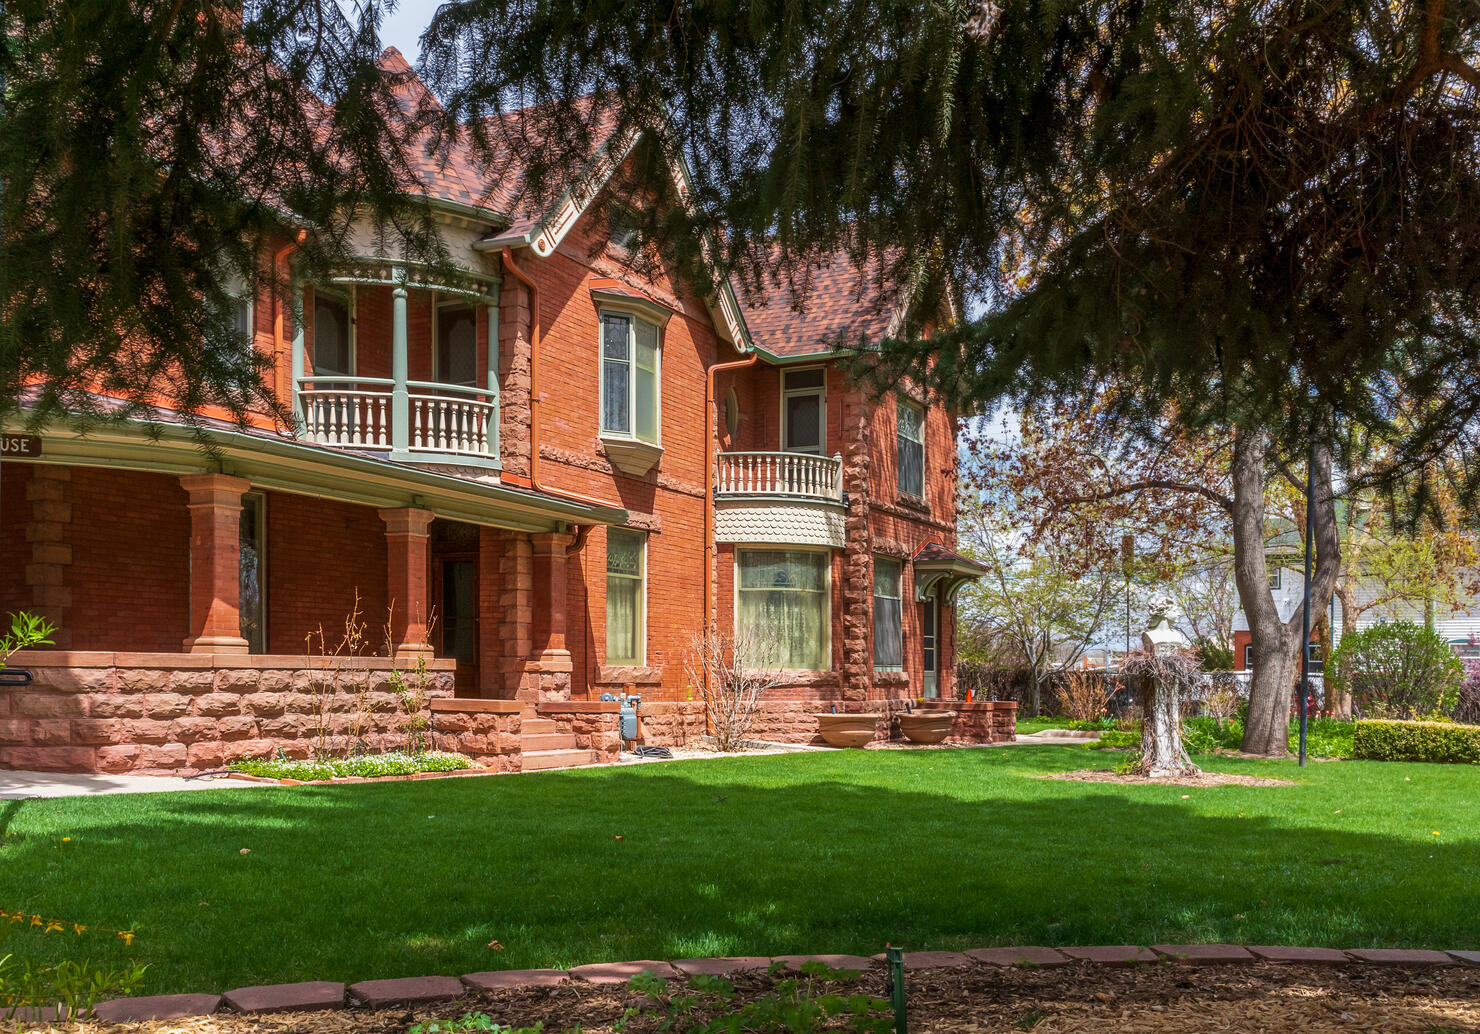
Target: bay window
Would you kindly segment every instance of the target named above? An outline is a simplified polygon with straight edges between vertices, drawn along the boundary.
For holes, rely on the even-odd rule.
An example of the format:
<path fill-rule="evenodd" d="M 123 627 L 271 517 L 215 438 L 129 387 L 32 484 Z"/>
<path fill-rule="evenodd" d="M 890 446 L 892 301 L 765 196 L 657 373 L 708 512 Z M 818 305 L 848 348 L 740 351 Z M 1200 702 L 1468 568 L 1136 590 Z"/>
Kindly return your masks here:
<path fill-rule="evenodd" d="M 924 498 L 924 408 L 900 398 L 897 405 L 897 486 L 900 493 L 919 499 Z"/>
<path fill-rule="evenodd" d="M 642 665 L 645 657 L 645 535 L 639 532 L 610 527 L 607 534 L 606 584 L 607 595 L 606 614 L 606 664 L 611 665 Z"/>
<path fill-rule="evenodd" d="M 657 446 L 660 439 L 660 410 L 659 391 L 660 359 L 659 330 L 654 323 L 629 314 L 604 312 L 601 316 L 602 357 L 601 366 L 601 433 L 629 438 Z"/>
<path fill-rule="evenodd" d="M 900 561 L 877 556 L 874 562 L 873 622 L 873 658 L 875 671 L 903 671 L 903 652 L 902 603 L 901 593 L 902 565 Z"/>
<path fill-rule="evenodd" d="M 788 670 L 828 670 L 830 666 L 830 628 L 829 553 L 822 551 L 771 549 L 743 549 L 738 551 L 737 628 L 741 633 L 755 636 L 762 644 L 774 644 L 775 651 L 768 660 Z"/>

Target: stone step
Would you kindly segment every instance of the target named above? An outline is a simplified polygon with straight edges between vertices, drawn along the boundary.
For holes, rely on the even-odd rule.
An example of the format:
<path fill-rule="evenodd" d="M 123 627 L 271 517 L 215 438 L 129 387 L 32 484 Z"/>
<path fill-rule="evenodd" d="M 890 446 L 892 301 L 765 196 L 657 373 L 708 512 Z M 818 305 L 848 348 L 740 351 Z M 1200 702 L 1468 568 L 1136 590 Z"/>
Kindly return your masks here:
<path fill-rule="evenodd" d="M 535 717 L 526 717 L 521 720 L 520 730 L 522 735 L 545 735 L 562 733 L 566 728 L 555 720 Z"/>
<path fill-rule="evenodd" d="M 537 734 L 521 733 L 521 749 L 525 753 L 554 750 L 569 750 L 577 748 L 576 737 L 570 733 L 541 733 Z"/>
<path fill-rule="evenodd" d="M 527 771 L 556 769 L 595 764 L 599 761 L 597 752 L 590 750 L 543 750 L 522 753 L 522 770 Z"/>

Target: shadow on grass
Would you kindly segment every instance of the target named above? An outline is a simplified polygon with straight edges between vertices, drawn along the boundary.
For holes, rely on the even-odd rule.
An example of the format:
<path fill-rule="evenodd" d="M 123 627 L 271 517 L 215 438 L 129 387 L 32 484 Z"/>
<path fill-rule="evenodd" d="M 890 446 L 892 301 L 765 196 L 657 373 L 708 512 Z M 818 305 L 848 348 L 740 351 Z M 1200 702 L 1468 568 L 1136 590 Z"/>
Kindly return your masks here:
<path fill-rule="evenodd" d="M 1016 748 L 1012 751 L 872 752 L 715 761 L 486 779 L 25 802 L 0 850 L 0 900 L 70 921 L 141 930 L 136 946 L 12 938 L 5 950 L 151 963 L 149 994 L 308 979 L 357 979 L 701 955 L 879 951 L 887 941 L 913 948 L 960 948 L 998 944 L 1216 942 L 1473 947 L 1480 941 L 1480 844 L 1471 810 L 1474 773 L 1443 774 L 1472 793 L 1403 810 L 1393 767 L 1373 787 L 1365 771 L 1333 765 L 1309 774 L 1281 765 L 1268 773 L 1307 782 L 1281 788 L 1135 788 L 1038 780 L 1023 776 L 1107 763 L 1083 751 Z M 1425 808 L 1440 808 L 1454 841 L 1423 841 L 1407 827 L 1436 820 Z"/>

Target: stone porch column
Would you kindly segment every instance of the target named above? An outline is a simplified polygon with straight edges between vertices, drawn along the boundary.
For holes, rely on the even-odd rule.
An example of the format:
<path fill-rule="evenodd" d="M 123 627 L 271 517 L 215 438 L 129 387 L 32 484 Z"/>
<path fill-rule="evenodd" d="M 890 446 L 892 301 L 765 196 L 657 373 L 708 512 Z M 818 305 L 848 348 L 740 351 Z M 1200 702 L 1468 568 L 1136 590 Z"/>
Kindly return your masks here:
<path fill-rule="evenodd" d="M 388 597 L 391 607 L 391 634 L 394 656 L 399 659 L 433 655 L 433 651 L 428 641 L 427 624 L 428 613 L 427 582 L 429 526 L 435 515 L 431 511 L 415 508 L 386 508 L 377 512 L 386 525 Z"/>
<path fill-rule="evenodd" d="M 556 532 L 530 534 L 533 586 L 533 606 L 531 634 L 532 657 L 525 665 L 519 695 L 520 699 L 570 699 L 572 660 L 566 644 L 567 608 L 566 548 L 573 540 L 572 534 Z"/>
<path fill-rule="evenodd" d="M 190 562 L 191 635 L 183 643 L 186 653 L 247 654 L 250 646 L 240 633 L 240 551 L 239 538 L 242 495 L 252 487 L 247 479 L 220 474 L 199 474 L 179 477 L 180 483 L 187 493 L 191 517 Z"/>

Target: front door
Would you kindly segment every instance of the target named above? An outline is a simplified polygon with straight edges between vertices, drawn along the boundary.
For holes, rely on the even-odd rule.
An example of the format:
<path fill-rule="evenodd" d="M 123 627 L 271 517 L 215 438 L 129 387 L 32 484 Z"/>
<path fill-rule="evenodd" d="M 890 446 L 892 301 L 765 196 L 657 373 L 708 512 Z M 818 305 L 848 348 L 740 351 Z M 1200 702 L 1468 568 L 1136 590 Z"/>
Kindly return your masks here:
<path fill-rule="evenodd" d="M 923 696 L 927 698 L 934 698 L 938 696 L 938 640 L 937 634 L 938 612 L 938 602 L 935 596 L 929 596 L 921 605 Z"/>
<path fill-rule="evenodd" d="M 438 656 L 452 658 L 456 661 L 455 688 L 458 695 L 477 694 L 477 625 L 476 558 L 448 556 L 438 558 L 439 606 L 438 625 L 440 629 Z"/>

